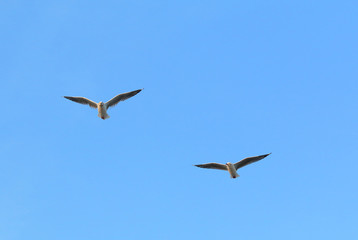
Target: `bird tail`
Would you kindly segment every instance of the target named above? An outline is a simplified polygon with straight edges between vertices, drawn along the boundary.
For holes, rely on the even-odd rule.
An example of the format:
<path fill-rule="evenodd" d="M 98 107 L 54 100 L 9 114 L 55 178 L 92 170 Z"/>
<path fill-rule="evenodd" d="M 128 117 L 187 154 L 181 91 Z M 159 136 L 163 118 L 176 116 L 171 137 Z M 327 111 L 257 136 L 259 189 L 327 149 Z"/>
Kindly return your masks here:
<path fill-rule="evenodd" d="M 98 114 L 98 118 L 99 117 L 104 120 L 110 118 L 110 116 L 106 113 L 104 114 L 100 115 L 102 114 Z"/>
<path fill-rule="evenodd" d="M 234 174 L 230 174 L 231 176 L 231 178 L 236 178 L 241 176 L 235 172 Z"/>

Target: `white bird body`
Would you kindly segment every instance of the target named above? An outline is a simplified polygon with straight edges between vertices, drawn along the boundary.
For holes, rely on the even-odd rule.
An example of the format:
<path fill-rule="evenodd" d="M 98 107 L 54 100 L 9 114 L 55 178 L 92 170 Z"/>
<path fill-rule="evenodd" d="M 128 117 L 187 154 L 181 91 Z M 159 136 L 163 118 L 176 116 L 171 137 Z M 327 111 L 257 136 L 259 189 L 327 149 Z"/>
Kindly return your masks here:
<path fill-rule="evenodd" d="M 94 102 L 93 101 L 83 97 L 74 97 L 64 96 L 65 98 L 78 103 L 88 105 L 93 108 L 96 108 L 98 111 L 98 117 L 99 117 L 104 120 L 110 118 L 110 117 L 107 113 L 108 108 L 111 107 L 115 106 L 118 102 L 123 101 L 134 96 L 141 91 L 143 90 L 141 89 L 129 92 L 120 94 L 114 97 L 110 100 L 108 102 L 104 103 L 102 101 L 98 103 Z"/>
<path fill-rule="evenodd" d="M 231 178 L 234 178 L 239 177 L 239 176 L 236 170 L 234 165 L 229 162 L 227 164 L 226 162 L 227 169 L 230 174 Z"/>
<path fill-rule="evenodd" d="M 107 114 L 106 107 L 101 101 L 98 105 L 98 117 L 99 117 L 104 120 L 109 118 L 111 117 Z"/>
<path fill-rule="evenodd" d="M 262 155 L 251 157 L 250 157 L 243 159 L 240 161 L 233 164 L 229 162 L 225 164 L 215 163 L 211 163 L 195 165 L 196 166 L 202 168 L 216 169 L 221 170 L 225 170 L 229 172 L 231 177 L 231 178 L 235 178 L 239 177 L 238 173 L 237 172 L 238 169 L 257 161 L 258 161 L 266 157 L 272 153 L 268 154 Z"/>

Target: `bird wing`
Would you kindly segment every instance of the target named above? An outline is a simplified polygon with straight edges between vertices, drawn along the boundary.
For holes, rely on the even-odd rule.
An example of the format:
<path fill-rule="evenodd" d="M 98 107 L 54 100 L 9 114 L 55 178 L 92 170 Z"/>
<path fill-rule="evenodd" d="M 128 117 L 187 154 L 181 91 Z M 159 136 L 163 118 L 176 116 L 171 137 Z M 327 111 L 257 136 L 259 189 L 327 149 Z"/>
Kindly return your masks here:
<path fill-rule="evenodd" d="M 106 108 L 112 107 L 119 103 L 117 102 L 123 101 L 134 96 L 139 93 L 143 89 L 138 89 L 140 90 L 137 90 L 125 93 L 120 94 L 112 98 L 112 99 L 105 103 Z"/>
<path fill-rule="evenodd" d="M 225 164 L 213 163 L 209 163 L 205 164 L 193 165 L 201 168 L 217 169 L 220 170 L 228 170 L 226 165 Z"/>
<path fill-rule="evenodd" d="M 86 105 L 88 105 L 93 108 L 97 108 L 97 103 L 94 102 L 86 98 L 82 97 L 74 97 L 64 96 L 64 98 L 68 99 L 75 102 Z"/>
<path fill-rule="evenodd" d="M 236 169 L 236 170 L 252 163 L 260 160 L 266 157 L 272 153 L 270 153 L 268 154 L 262 155 L 251 157 L 246 158 L 234 164 L 234 165 Z"/>

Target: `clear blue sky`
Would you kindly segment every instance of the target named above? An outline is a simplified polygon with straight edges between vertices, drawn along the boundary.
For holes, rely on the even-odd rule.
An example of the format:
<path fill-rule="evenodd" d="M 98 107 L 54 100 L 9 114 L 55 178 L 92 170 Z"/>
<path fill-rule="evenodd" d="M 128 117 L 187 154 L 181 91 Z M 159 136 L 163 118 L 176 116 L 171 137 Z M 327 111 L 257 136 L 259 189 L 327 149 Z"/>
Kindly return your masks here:
<path fill-rule="evenodd" d="M 9 1 L 0 2 L 0 79 L 1 83 L 0 240 L 18 240 L 179 239 L 293 239 L 357 239 L 358 203 L 357 183 L 358 91 L 358 1 L 213 1 L 72 1 Z M 97 117 L 96 110 L 65 100 L 62 96 L 84 96 L 96 101 L 107 101 L 115 95 L 144 87 L 140 94 L 118 105 L 109 111 L 110 119 L 104 121 Z M 209 162 L 235 162 L 243 158 L 271 152 L 270 157 L 239 170 L 240 178 L 232 180 L 226 172 L 197 168 L 191 165 Z"/>

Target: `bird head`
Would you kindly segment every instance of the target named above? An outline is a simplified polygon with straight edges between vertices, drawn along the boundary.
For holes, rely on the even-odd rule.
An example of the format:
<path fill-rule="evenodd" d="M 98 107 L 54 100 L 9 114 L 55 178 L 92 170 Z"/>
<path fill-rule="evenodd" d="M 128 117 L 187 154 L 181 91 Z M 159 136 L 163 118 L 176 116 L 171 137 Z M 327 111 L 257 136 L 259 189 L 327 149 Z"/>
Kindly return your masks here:
<path fill-rule="evenodd" d="M 99 101 L 99 105 L 102 106 L 105 104 L 101 101 L 100 103 Z"/>

